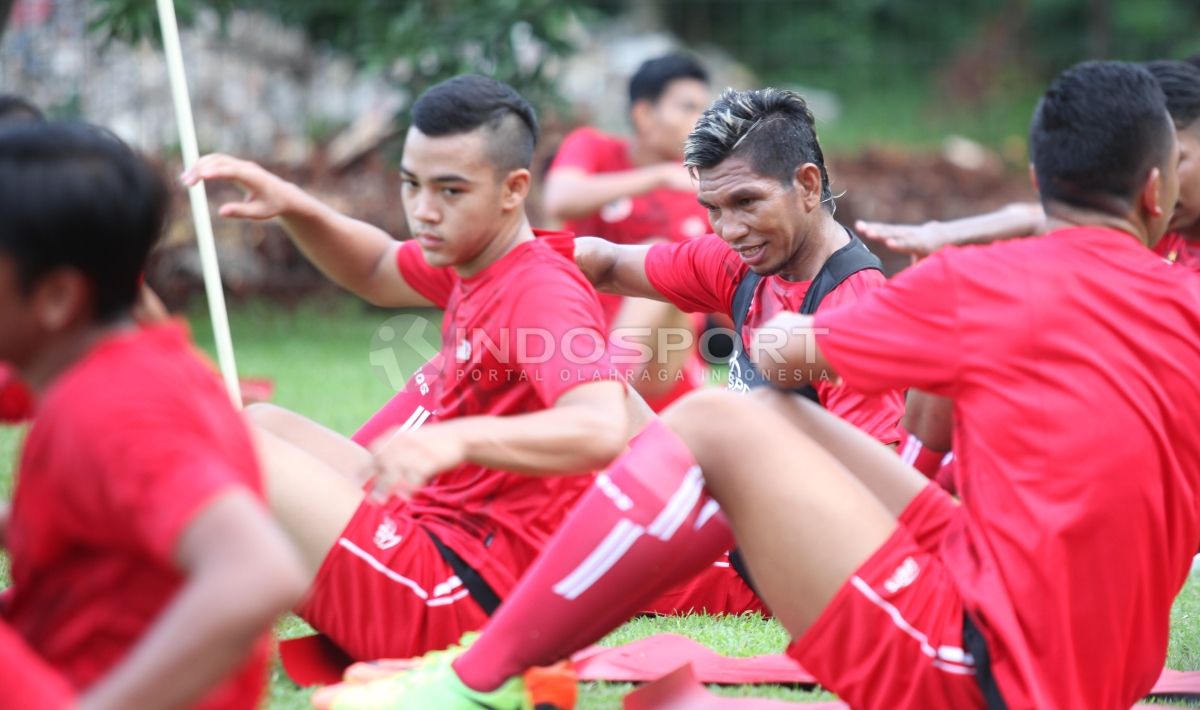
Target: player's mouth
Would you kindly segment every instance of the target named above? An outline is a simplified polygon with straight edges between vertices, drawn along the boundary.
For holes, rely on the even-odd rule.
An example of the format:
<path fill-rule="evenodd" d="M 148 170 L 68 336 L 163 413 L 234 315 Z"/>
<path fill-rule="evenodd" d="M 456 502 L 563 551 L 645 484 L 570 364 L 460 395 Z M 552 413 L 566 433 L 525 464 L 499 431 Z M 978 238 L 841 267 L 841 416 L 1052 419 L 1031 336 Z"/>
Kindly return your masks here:
<path fill-rule="evenodd" d="M 424 232 L 420 232 L 414 235 L 414 237 L 423 249 L 431 249 L 435 250 L 444 245 L 445 240 L 432 233 Z"/>
<path fill-rule="evenodd" d="M 758 265 L 765 259 L 766 251 L 766 244 L 757 244 L 759 245 L 735 247 L 735 249 L 744 263 L 752 267 Z"/>

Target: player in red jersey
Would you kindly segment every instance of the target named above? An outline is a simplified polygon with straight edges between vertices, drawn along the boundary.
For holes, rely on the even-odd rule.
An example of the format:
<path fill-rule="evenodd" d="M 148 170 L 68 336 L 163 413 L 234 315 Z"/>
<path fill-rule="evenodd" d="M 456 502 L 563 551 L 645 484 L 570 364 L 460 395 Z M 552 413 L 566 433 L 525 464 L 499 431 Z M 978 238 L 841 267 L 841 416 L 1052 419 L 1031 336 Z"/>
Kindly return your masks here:
<path fill-rule="evenodd" d="M 682 163 L 683 143 L 710 99 L 708 72 L 693 58 L 684 54 L 670 54 L 643 62 L 629 81 L 629 112 L 634 134 L 629 141 L 585 126 L 566 136 L 545 179 L 545 205 L 548 215 L 563 221 L 565 228 L 577 234 L 598 236 L 618 244 L 642 244 L 685 241 L 709 233 L 706 211 L 695 201 L 695 186 Z M 703 383 L 706 366 L 697 346 L 699 332 L 704 329 L 704 314 L 685 315 L 668 303 L 601 294 L 601 303 L 614 340 L 614 356 L 629 355 L 626 377 L 656 412 Z"/>
<path fill-rule="evenodd" d="M 88 125 L 33 124 L 0 130 L 0 352 L 41 397 L 23 448 L 11 509 L 4 514 L 3 542 L 10 556 L 13 585 L 0 605 L 0 616 L 40 658 L 62 674 L 79 696 L 79 707 L 139 707 L 255 708 L 265 687 L 269 624 L 303 592 L 301 561 L 262 503 L 260 475 L 249 433 L 212 373 L 194 357 L 185 335 L 176 327 L 138 328 L 131 315 L 146 257 L 161 231 L 168 197 L 162 179 L 113 135 Z"/>
<path fill-rule="evenodd" d="M 762 124 L 745 139 L 751 143 L 779 142 L 792 150 L 775 150 L 776 159 L 762 171 L 748 168 L 741 159 L 722 167 L 719 203 L 700 195 L 717 233 L 685 242 L 650 246 L 624 246 L 593 238 L 576 240 L 576 261 L 600 290 L 668 301 L 684 311 L 725 314 L 738 325 L 741 337 L 730 363 L 729 388 L 743 392 L 759 384 L 743 349 L 751 332 L 779 312 L 824 309 L 853 302 L 886 282 L 877 262 L 853 234 L 834 219 L 831 192 L 811 113 L 797 95 L 793 105 L 775 106 L 781 113 L 761 116 Z M 704 609 L 712 613 L 735 613 L 763 609 L 734 558 L 717 560 L 711 570 L 665 596 L 648 610 L 663 613 Z M 885 444 L 897 444 L 903 401 L 899 391 L 866 394 L 829 380 L 815 382 L 807 394 L 830 411 L 851 422 Z M 750 101 L 759 95 L 746 92 L 723 95 L 717 106 Z M 747 110 L 762 109 L 748 104 Z"/>
<path fill-rule="evenodd" d="M 1036 178 L 1052 230 L 1039 238 L 940 252 L 852 305 L 808 315 L 781 313 L 755 335 L 754 351 L 762 372 L 778 386 L 794 387 L 827 370 L 870 392 L 913 385 L 954 399 L 959 422 L 961 506 L 867 435 L 803 399 L 778 391 L 752 398 L 711 391 L 689 397 L 663 414 L 584 498 L 473 646 L 455 657 L 435 659 L 405 676 L 329 691 L 338 710 L 383 706 L 471 707 L 510 695 L 525 665 L 565 656 L 629 617 L 653 590 L 705 564 L 703 552 L 721 549 L 732 526 L 762 593 L 795 640 L 791 652 L 821 683 L 855 708 L 1128 708 L 1154 685 L 1165 660 L 1171 604 L 1188 575 L 1200 530 L 1200 441 L 1193 435 L 1200 402 L 1193 374 L 1200 366 L 1200 282 L 1147 249 L 1164 233 L 1176 199 L 1178 149 L 1161 90 L 1145 68 L 1107 61 L 1080 65 L 1059 75 L 1039 104 L 1030 133 Z M 721 188 L 709 178 L 716 169 L 700 163 L 702 198 Z M 734 131 L 746 120 L 733 112 L 722 122 Z"/>
<path fill-rule="evenodd" d="M 266 465 L 271 505 L 305 555 L 313 584 L 298 613 L 355 658 L 412 656 L 456 642 L 463 633 L 481 626 L 592 478 L 559 473 L 595 471 L 620 452 L 628 438 L 624 388 L 611 371 L 605 350 L 603 317 L 595 292 L 570 260 L 530 228 L 524 209 L 538 124 L 532 107 L 510 87 L 482 76 L 461 76 L 432 87 L 415 102 L 402 160 L 403 202 L 413 240 L 401 243 L 374 227 L 342 215 L 256 165 L 217 155 L 203 157 L 184 180 L 227 179 L 242 184 L 248 200 L 222 206 L 223 216 L 257 219 L 279 218 L 302 251 L 330 278 L 372 303 L 388 307 L 434 306 L 443 310 L 441 368 L 429 385 L 437 407 L 422 426 L 399 420 L 368 449 L 294 413 L 274 407 L 252 408 Z M 373 476 L 376 498 L 398 489 L 405 496 L 381 503 L 365 496 L 363 475 Z"/>
<path fill-rule="evenodd" d="M 1200 273 L 1200 57 L 1187 62 L 1155 61 L 1144 65 L 1161 85 L 1176 129 L 1180 153 L 1178 173 L 1179 196 L 1169 230 L 1154 247 L 1155 252 L 1171 262 Z M 1046 229 L 1046 217 L 1039 204 L 1013 204 L 989 214 L 957 220 L 910 226 L 860 222 L 857 226 L 864 235 L 882 241 L 892 248 L 921 257 L 945 246 L 982 243 L 1040 233 Z M 901 449 L 901 457 L 931 477 L 946 481 L 945 473 L 939 474 L 951 445 L 952 425 L 949 402 L 915 391 L 909 394 L 909 405 L 904 423 L 909 435 Z"/>

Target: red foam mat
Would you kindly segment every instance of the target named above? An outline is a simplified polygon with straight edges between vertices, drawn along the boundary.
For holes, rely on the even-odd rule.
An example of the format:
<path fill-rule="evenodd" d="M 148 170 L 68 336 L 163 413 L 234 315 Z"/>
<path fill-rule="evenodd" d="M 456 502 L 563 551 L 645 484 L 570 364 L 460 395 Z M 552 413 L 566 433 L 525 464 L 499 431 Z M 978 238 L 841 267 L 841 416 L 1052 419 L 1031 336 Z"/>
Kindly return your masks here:
<path fill-rule="evenodd" d="M 631 682 L 648 682 L 662 677 L 689 663 L 694 677 L 701 683 L 732 684 L 762 683 L 812 685 L 816 680 L 790 657 L 782 654 L 737 658 L 721 656 L 702 644 L 683 636 L 672 634 L 658 634 L 620 646 L 610 648 L 593 646 L 576 653 L 572 659 L 581 680 L 597 680 Z"/>

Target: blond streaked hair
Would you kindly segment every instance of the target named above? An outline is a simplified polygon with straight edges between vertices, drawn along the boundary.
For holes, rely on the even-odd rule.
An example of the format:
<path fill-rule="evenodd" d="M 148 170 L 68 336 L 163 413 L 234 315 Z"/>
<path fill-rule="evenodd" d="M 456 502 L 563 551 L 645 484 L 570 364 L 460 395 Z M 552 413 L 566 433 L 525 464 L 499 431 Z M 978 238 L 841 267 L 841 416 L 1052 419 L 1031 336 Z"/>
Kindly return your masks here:
<path fill-rule="evenodd" d="M 738 91 L 728 87 L 703 114 L 685 143 L 684 164 L 696 175 L 702 170 L 714 167 L 735 154 L 747 156 L 755 172 L 778 179 L 782 183 L 790 185 L 796 169 L 807 162 L 819 167 L 822 183 L 821 199 L 832 209 L 832 196 L 822 151 L 815 130 L 815 119 L 805 100 L 797 93 L 786 89 L 772 88 Z"/>

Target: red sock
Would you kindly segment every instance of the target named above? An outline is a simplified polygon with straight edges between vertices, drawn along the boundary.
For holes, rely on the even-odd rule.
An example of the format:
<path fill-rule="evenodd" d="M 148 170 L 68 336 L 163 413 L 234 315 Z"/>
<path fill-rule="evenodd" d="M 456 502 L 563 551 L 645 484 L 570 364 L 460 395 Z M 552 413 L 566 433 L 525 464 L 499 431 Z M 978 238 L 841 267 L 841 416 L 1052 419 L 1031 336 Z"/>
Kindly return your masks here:
<path fill-rule="evenodd" d="M 935 450 L 928 447 L 916 436 L 910 433 L 897 453 L 902 460 L 930 479 L 934 479 L 941 467 L 942 461 L 948 452 Z"/>
<path fill-rule="evenodd" d="M 552 664 L 600 638 L 636 614 L 667 587 L 703 570 L 732 545 L 731 531 L 715 502 L 704 492 L 702 475 L 688 449 L 665 425 L 655 421 L 632 442 L 629 450 L 598 478 L 486 626 L 481 636 L 453 665 L 466 686 L 488 691 L 532 666 Z"/>

